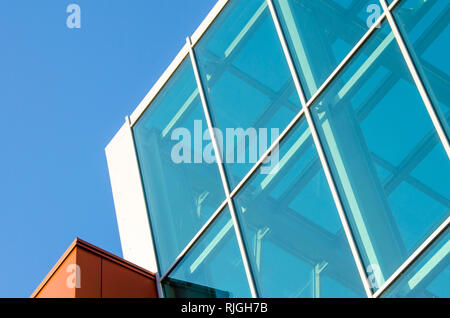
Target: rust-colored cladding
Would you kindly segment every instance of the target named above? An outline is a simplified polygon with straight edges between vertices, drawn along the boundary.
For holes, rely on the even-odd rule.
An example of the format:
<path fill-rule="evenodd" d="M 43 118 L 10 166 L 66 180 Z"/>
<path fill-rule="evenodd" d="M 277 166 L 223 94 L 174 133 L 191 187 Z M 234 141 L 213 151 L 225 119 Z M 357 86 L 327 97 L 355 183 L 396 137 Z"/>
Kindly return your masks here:
<path fill-rule="evenodd" d="M 75 292 L 75 288 L 67 288 L 67 280 L 71 278 L 68 277 L 68 271 L 70 271 L 72 264 L 76 264 L 76 249 L 73 249 L 67 256 L 63 263 L 61 263 L 53 274 L 50 279 L 47 280 L 44 286 L 36 293 L 37 289 L 33 294 L 32 297 L 43 298 L 75 298 L 76 296 Z"/>
<path fill-rule="evenodd" d="M 157 298 L 157 294 L 154 274 L 101 249 L 77 238 L 30 297 L 36 298 L 153 298 Z"/>

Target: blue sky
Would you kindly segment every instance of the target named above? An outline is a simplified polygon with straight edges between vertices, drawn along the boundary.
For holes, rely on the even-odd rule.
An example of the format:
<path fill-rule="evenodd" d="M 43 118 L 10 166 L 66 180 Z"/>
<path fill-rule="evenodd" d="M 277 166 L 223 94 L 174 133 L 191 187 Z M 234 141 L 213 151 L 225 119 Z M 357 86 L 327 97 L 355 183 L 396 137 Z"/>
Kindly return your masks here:
<path fill-rule="evenodd" d="M 75 238 L 79 237 L 120 256 L 121 250 L 106 162 L 104 148 L 124 121 L 124 117 L 132 112 L 184 44 L 186 36 L 193 32 L 214 5 L 215 0 L 71 0 L 1 0 L 0 5 L 0 104 L 2 122 L 0 129 L 1 154 L 0 159 L 0 297 L 28 297 Z M 66 8 L 71 2 L 81 6 L 81 29 L 68 29 Z"/>

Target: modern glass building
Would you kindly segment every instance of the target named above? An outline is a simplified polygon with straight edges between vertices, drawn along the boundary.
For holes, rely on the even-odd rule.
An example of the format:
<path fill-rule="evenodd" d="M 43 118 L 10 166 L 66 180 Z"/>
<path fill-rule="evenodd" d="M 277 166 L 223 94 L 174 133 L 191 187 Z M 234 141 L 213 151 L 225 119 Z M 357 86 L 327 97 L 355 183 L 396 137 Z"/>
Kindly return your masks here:
<path fill-rule="evenodd" d="M 450 297 L 450 160 L 449 131 L 450 108 L 450 0 L 231 0 L 219 1 L 142 102 L 130 116 L 106 149 L 124 257 L 157 273 L 161 297 Z"/>

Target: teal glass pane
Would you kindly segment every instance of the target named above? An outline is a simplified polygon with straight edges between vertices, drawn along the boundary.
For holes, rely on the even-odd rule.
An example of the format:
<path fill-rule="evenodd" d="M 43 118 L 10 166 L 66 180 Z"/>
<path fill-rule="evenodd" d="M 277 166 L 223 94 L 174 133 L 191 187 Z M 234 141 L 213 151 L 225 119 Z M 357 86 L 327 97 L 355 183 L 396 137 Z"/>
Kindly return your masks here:
<path fill-rule="evenodd" d="M 401 3 L 394 9 L 394 15 L 401 31 L 405 35 L 405 40 L 409 48 L 418 70 L 425 85 L 428 90 L 434 106 L 439 116 L 448 138 L 450 134 L 449 124 L 450 122 L 450 64 L 448 60 L 448 53 L 450 50 L 450 0 L 427 1 L 419 0 L 408 0 Z"/>
<path fill-rule="evenodd" d="M 450 163 L 412 78 L 389 26 L 385 23 L 372 35 L 357 54 L 311 107 L 314 120 L 340 195 L 373 288 L 377 289 L 436 228 L 450 213 Z"/>
<path fill-rule="evenodd" d="M 230 298 L 251 297 L 249 287 L 235 234 L 232 220 L 228 208 L 225 209 L 181 261 L 170 275 L 168 280 L 163 281 L 163 287 L 166 297 L 188 298 L 201 297 L 224 298 Z"/>
<path fill-rule="evenodd" d="M 210 144 L 202 135 L 207 128 L 190 60 L 186 59 L 142 116 L 133 128 L 135 142 L 141 173 L 160 270 L 164 273 L 173 262 L 178 255 L 225 198 L 224 193 L 216 162 L 207 163 L 202 155 L 202 149 L 207 150 Z"/>
<path fill-rule="evenodd" d="M 382 10 L 377 1 L 365 0 L 275 0 L 276 9 L 289 45 L 306 97 L 311 97 L 345 57 L 381 14 Z"/>
<path fill-rule="evenodd" d="M 381 295 L 381 297 L 398 298 L 450 298 L 450 230 L 447 229 L 403 274 Z"/>
<path fill-rule="evenodd" d="M 303 118 L 282 142 L 278 154 L 274 153 L 271 159 L 278 163 L 269 169 L 263 165 L 234 198 L 235 206 L 240 222 L 259 293 L 263 297 L 315 298 L 322 297 L 360 297 L 365 295 L 360 278 L 336 209 L 306 121 Z"/>
<path fill-rule="evenodd" d="M 271 143 L 288 124 L 301 108 L 298 96 L 295 90 L 290 72 L 266 2 L 262 0 L 235 0 L 228 3 L 224 10 L 203 36 L 195 48 L 200 73 L 214 126 L 220 130 L 223 136 L 220 141 L 226 169 L 231 188 L 237 185 Z"/>

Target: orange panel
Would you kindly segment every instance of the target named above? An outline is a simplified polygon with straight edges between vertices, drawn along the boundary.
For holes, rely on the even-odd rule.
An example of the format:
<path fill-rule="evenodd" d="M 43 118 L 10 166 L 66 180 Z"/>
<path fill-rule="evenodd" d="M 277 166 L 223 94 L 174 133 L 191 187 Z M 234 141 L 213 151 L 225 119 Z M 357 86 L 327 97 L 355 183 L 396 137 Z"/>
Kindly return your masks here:
<path fill-rule="evenodd" d="M 101 257 L 93 253 L 82 248 L 77 248 L 77 264 L 80 270 L 80 286 L 76 290 L 76 298 L 101 298 Z"/>
<path fill-rule="evenodd" d="M 104 258 L 102 260 L 102 298 L 157 298 L 157 294 L 156 290 L 155 281 L 149 277 L 143 275 Z"/>
<path fill-rule="evenodd" d="M 109 298 L 113 297 L 120 298 L 157 298 L 157 294 L 154 274 L 101 249 L 77 238 L 67 250 L 31 296 L 38 298 Z"/>
<path fill-rule="evenodd" d="M 76 272 L 74 271 L 76 262 L 76 247 L 70 253 L 64 261 L 60 265 L 53 274 L 47 281 L 40 291 L 34 296 L 37 298 L 75 298 L 75 290 L 74 279 L 76 279 Z"/>

